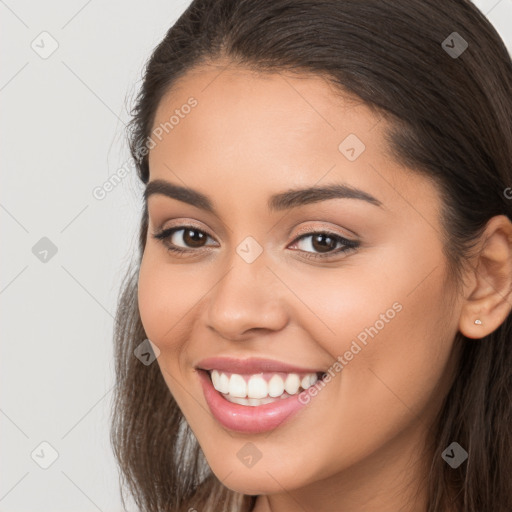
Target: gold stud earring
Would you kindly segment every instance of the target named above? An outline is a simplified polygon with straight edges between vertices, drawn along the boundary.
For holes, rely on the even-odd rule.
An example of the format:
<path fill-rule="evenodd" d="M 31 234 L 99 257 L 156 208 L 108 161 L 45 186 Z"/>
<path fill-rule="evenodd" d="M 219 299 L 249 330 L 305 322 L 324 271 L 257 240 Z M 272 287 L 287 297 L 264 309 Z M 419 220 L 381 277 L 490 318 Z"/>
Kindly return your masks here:
<path fill-rule="evenodd" d="M 482 325 L 482 321 L 480 319 L 476 319 L 474 323 L 478 325 Z"/>

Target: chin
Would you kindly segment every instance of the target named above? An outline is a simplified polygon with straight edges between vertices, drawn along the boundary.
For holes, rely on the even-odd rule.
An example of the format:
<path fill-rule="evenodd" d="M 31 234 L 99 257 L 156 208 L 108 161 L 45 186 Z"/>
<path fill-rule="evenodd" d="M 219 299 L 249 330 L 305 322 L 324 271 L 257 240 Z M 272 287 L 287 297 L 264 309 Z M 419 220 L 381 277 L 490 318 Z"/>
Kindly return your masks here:
<path fill-rule="evenodd" d="M 279 477 L 274 479 L 269 475 L 261 475 L 261 478 L 253 476 L 249 474 L 245 476 L 237 475 L 233 472 L 221 482 L 232 491 L 248 495 L 275 494 L 282 492 L 284 488 L 288 489 L 287 485 L 279 485 L 280 480 Z"/>

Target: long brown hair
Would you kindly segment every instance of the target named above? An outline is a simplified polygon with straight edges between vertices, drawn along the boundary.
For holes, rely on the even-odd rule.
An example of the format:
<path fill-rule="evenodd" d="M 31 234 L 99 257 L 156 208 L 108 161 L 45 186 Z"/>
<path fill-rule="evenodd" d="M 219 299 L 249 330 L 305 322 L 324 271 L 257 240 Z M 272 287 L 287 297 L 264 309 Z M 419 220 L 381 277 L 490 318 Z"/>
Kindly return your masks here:
<path fill-rule="evenodd" d="M 512 63 L 506 47 L 486 17 L 468 0 L 194 0 L 169 30 L 148 60 L 127 135 L 141 183 L 149 181 L 148 142 L 157 107 L 165 93 L 188 71 L 204 63 L 227 61 L 264 73 L 283 70 L 326 77 L 342 92 L 351 93 L 392 122 L 385 136 L 395 160 L 438 183 L 442 198 L 443 248 L 455 282 L 460 286 L 462 271 L 471 249 L 490 218 L 503 213 L 512 219 L 512 207 L 503 190 L 512 185 Z M 148 220 L 146 208 L 141 215 L 139 256 L 122 283 L 115 324 L 116 385 L 113 405 L 111 439 L 121 471 L 122 483 L 142 511 L 188 511 L 245 512 L 251 510 L 256 499 L 227 489 L 210 470 L 201 449 L 165 383 L 157 364 L 143 365 L 134 355 L 134 350 L 146 337 L 137 305 L 137 275 L 146 242 Z M 455 341 L 462 348 L 454 380 L 439 413 L 432 438 L 427 512 L 437 512 L 452 509 L 468 512 L 512 511 L 512 321 L 510 315 L 499 328 L 481 340 L 467 339 L 459 332 Z M 455 440 L 470 453 L 467 461 L 454 470 L 441 458 L 441 452 Z M 455 47 L 455 36 L 459 55 L 447 50 Z"/>

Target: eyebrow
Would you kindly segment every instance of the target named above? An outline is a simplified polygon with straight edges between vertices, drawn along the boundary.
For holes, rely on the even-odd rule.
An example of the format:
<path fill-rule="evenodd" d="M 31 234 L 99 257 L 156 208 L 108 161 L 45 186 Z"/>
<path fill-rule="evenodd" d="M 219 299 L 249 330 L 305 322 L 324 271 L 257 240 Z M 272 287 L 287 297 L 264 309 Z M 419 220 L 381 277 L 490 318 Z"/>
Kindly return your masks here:
<path fill-rule="evenodd" d="M 365 191 L 345 184 L 341 183 L 320 187 L 316 186 L 299 189 L 291 189 L 287 191 L 275 194 L 270 197 L 267 205 L 269 210 L 275 212 L 290 209 L 309 204 L 332 199 L 358 199 L 382 208 L 382 202 Z M 181 201 L 214 214 L 218 216 L 212 202 L 206 195 L 191 188 L 180 186 L 164 180 L 156 179 L 148 183 L 144 192 L 144 199 L 146 203 L 149 197 L 156 194 L 161 195 Z"/>

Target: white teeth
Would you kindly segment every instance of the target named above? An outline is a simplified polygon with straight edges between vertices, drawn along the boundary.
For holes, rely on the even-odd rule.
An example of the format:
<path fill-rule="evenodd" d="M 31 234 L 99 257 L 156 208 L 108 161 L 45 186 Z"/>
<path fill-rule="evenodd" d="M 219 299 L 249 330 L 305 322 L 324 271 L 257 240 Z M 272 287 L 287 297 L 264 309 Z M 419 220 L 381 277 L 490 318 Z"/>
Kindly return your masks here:
<path fill-rule="evenodd" d="M 307 375 L 302 379 L 301 383 L 301 387 L 305 390 L 312 386 L 318 379 L 318 378 L 316 374 L 309 374 L 311 375 Z"/>
<path fill-rule="evenodd" d="M 215 370 L 211 370 L 211 376 L 212 382 L 215 389 L 220 392 L 230 401 L 244 405 L 250 405 L 255 406 L 274 401 L 277 397 L 286 398 L 297 393 L 300 387 L 305 390 L 312 386 L 318 380 L 317 373 L 312 373 L 300 376 L 296 373 L 282 374 L 275 374 L 267 381 L 261 373 L 244 377 L 239 374 L 228 374 Z"/>
<path fill-rule="evenodd" d="M 257 399 L 266 397 L 268 394 L 268 387 L 266 381 L 260 376 L 254 375 L 249 378 L 248 385 L 247 396 L 251 398 Z"/>
<path fill-rule="evenodd" d="M 217 370 L 213 370 L 211 373 L 211 377 L 213 385 L 214 385 L 215 389 L 219 389 L 220 381 L 220 376 L 218 371 Z"/>
<path fill-rule="evenodd" d="M 284 383 L 282 378 L 278 375 L 273 375 L 275 376 L 272 376 L 268 384 L 268 393 L 270 397 L 277 397 L 283 394 L 284 390 Z"/>
<path fill-rule="evenodd" d="M 301 382 L 299 376 L 293 373 L 288 375 L 284 384 L 285 389 L 287 393 L 291 395 L 295 394 L 300 386 Z"/>
<path fill-rule="evenodd" d="M 245 379 L 240 375 L 236 374 L 232 374 L 229 381 L 229 394 L 234 397 L 247 397 L 247 385 Z"/>
<path fill-rule="evenodd" d="M 227 375 L 221 372 L 219 382 L 219 388 L 215 388 L 222 393 L 226 393 L 225 394 L 229 393 L 229 379 Z"/>
<path fill-rule="evenodd" d="M 260 399 L 250 398 L 242 398 L 232 397 L 229 395 L 224 396 L 228 401 L 242 405 L 251 406 L 257 406 L 262 405 L 273 402 L 279 399 L 269 397 Z M 290 397 L 287 394 L 286 397 Z"/>
<path fill-rule="evenodd" d="M 217 370 L 213 370 L 211 373 L 212 382 L 215 389 L 223 393 L 229 393 L 229 379 L 225 373 L 221 373 Z"/>

